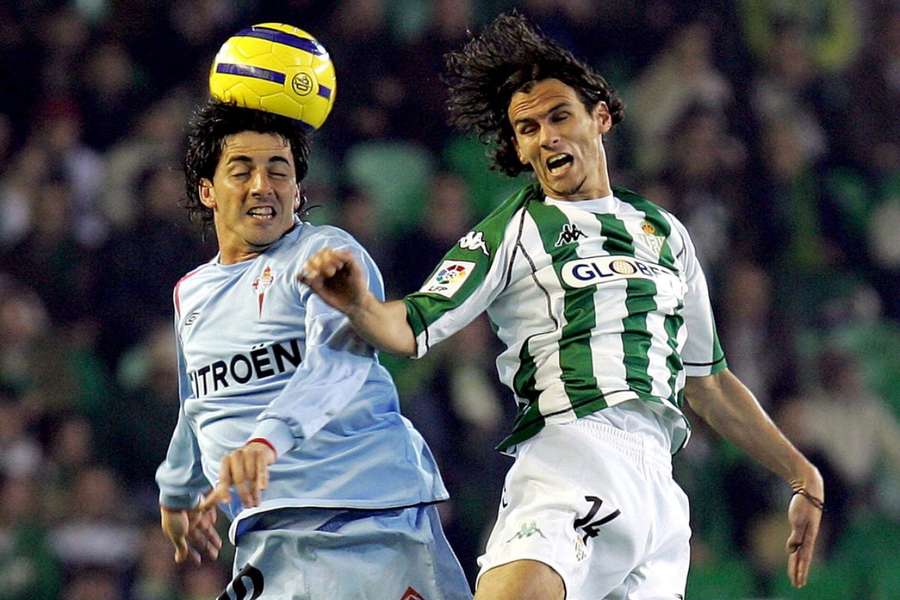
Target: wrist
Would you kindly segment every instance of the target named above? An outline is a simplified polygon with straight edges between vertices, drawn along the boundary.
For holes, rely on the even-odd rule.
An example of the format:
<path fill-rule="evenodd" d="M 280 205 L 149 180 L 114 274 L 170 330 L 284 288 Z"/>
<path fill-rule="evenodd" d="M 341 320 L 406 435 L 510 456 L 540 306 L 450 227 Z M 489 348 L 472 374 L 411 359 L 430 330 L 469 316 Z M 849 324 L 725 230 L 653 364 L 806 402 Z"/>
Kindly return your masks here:
<path fill-rule="evenodd" d="M 357 323 L 362 320 L 367 312 L 371 312 L 371 301 L 376 299 L 367 288 L 364 293 L 355 301 L 349 304 L 348 305 L 345 314 L 352 323 Z"/>
<path fill-rule="evenodd" d="M 273 455 L 277 458 L 278 453 L 275 447 L 267 438 L 260 437 L 249 439 L 245 445 L 249 445 L 253 443 L 257 443 L 262 444 L 268 447 L 272 451 Z"/>
<path fill-rule="evenodd" d="M 792 477 L 789 482 L 794 493 L 800 493 L 800 490 L 824 502 L 824 481 L 818 469 L 812 464 L 807 462 L 804 469 L 797 475 Z"/>
<path fill-rule="evenodd" d="M 792 497 L 798 495 L 802 496 L 804 498 L 815 507 L 824 513 L 825 509 L 825 504 L 823 499 L 812 494 L 803 488 L 799 488 L 793 492 Z"/>

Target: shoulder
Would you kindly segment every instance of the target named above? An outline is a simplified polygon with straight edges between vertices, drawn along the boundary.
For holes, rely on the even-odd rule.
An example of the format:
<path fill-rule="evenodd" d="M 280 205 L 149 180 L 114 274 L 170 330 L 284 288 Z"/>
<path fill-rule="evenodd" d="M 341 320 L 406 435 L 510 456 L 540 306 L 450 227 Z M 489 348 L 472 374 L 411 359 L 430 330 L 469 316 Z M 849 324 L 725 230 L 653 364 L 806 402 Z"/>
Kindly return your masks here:
<path fill-rule="evenodd" d="M 645 214 L 648 221 L 663 226 L 665 236 L 672 242 L 681 245 L 690 240 L 688 232 L 683 223 L 670 211 L 649 199 L 627 188 L 614 186 L 613 191 L 616 197 L 622 202 L 629 205 Z"/>
<path fill-rule="evenodd" d="M 176 314 L 180 313 L 181 298 L 185 289 L 193 285 L 198 284 L 202 281 L 204 273 L 210 273 L 213 262 L 209 261 L 195 268 L 184 275 L 176 282 L 173 288 L 173 302 L 176 310 Z"/>
<path fill-rule="evenodd" d="M 352 235 L 340 228 L 330 225 L 315 225 L 304 222 L 303 227 L 298 240 L 298 244 L 305 248 L 315 247 L 316 250 L 321 247 L 338 245 L 343 246 L 361 247 L 359 243 Z"/>
<path fill-rule="evenodd" d="M 501 244 L 510 224 L 521 211 L 526 209 L 529 202 L 538 201 L 542 198 L 538 184 L 529 184 L 509 197 L 477 224 L 469 236 L 480 234 L 494 249 Z"/>

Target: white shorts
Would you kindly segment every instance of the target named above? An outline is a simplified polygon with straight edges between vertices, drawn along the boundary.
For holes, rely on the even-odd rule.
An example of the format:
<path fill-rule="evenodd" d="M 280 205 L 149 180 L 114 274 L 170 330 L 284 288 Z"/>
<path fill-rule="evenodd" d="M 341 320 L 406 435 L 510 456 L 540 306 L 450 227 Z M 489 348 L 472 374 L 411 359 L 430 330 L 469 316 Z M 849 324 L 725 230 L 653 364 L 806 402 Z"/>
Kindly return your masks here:
<path fill-rule="evenodd" d="M 543 562 L 555 570 L 565 582 L 567 600 L 625 599 L 629 600 L 670 599 L 683 598 L 689 563 L 689 511 L 687 497 L 671 476 L 671 458 L 667 450 L 647 436 L 623 431 L 586 418 L 571 423 L 546 426 L 533 438 L 519 445 L 516 461 L 507 474 L 498 519 L 479 563 L 479 578 L 490 569 L 517 560 L 528 559 Z"/>

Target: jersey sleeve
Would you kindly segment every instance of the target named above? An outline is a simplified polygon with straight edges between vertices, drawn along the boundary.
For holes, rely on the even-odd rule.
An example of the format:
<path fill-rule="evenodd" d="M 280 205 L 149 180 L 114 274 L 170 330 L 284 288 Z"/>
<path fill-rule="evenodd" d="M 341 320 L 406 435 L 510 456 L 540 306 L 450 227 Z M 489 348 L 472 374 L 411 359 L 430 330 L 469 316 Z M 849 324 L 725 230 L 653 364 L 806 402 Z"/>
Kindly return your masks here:
<path fill-rule="evenodd" d="M 305 285 L 298 284 L 301 302 L 305 303 L 306 352 L 301 363 L 283 389 L 260 415 L 255 429 L 250 439 L 264 438 L 272 444 L 279 456 L 288 451 L 301 441 L 312 436 L 347 406 L 358 394 L 375 363 L 375 350 L 356 334 L 346 316 L 325 303 Z M 351 238 L 339 240 L 332 239 L 310 248 L 306 255 L 310 255 L 320 248 L 327 246 L 350 250 L 360 264 L 365 265 L 369 289 L 381 300 L 384 296 L 382 280 L 376 265 L 369 255 Z"/>
<path fill-rule="evenodd" d="M 175 509 L 190 509 L 200 501 L 200 496 L 210 485 L 203 473 L 199 446 L 194 432 L 184 409 L 185 400 L 191 395 L 192 391 L 186 372 L 185 363 L 180 343 L 176 341 L 177 347 L 179 383 L 179 413 L 177 423 L 164 460 L 156 472 L 156 481 L 160 490 L 159 501 L 162 506 Z"/>
<path fill-rule="evenodd" d="M 524 192 L 512 198 L 463 237 L 446 254 L 419 291 L 405 297 L 407 320 L 414 333 L 416 342 L 416 358 L 422 357 L 431 347 L 463 328 L 488 308 L 493 301 L 505 288 L 514 254 L 517 220 L 528 192 Z"/>
<path fill-rule="evenodd" d="M 724 352 L 718 339 L 705 276 L 686 228 L 680 222 L 675 221 L 682 241 L 681 256 L 687 287 L 683 312 L 687 336 L 682 356 L 686 376 L 705 376 L 724 370 L 727 366 Z"/>

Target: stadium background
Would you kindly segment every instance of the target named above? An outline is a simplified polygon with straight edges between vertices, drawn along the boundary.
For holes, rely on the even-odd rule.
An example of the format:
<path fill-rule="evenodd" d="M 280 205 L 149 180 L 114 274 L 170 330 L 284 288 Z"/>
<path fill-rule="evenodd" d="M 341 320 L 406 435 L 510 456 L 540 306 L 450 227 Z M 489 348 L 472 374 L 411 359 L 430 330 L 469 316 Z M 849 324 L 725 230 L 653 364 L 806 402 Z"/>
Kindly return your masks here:
<path fill-rule="evenodd" d="M 179 166 L 183 127 L 192 106 L 203 98 L 206 70 L 217 47 L 229 34 L 251 23 L 280 20 L 308 29 L 332 52 L 339 79 L 336 108 L 316 139 L 307 186 L 315 220 L 336 223 L 353 233 L 377 258 L 393 297 L 417 288 L 448 247 L 518 183 L 487 171 L 484 149 L 447 129 L 442 109 L 441 54 L 463 43 L 466 28 L 484 23 L 500 11 L 515 5 L 606 75 L 627 102 L 626 120 L 607 138 L 614 179 L 669 207 L 690 228 L 707 272 L 727 359 L 785 431 L 816 461 L 827 478 L 828 510 L 811 583 L 801 592 L 790 591 L 784 573 L 786 486 L 753 465 L 697 422 L 691 444 L 676 458 L 676 474 L 692 499 L 694 557 L 687 598 L 900 599 L 900 330 L 900 4 L 878 0 L 744 1 L 437 0 L 244 1 L 207 0 L 29 0 L 0 3 L 0 419 L 0 600 L 183 600 L 216 597 L 226 581 L 230 555 L 200 568 L 178 568 L 159 529 L 153 473 L 167 446 L 177 406 L 170 310 L 171 287 L 181 274 L 213 254 L 186 223 Z M 492 450 L 511 422 L 512 400 L 496 383 L 494 339 L 481 320 L 418 362 L 384 358 L 396 375 L 405 411 L 429 439 L 454 497 L 442 510 L 449 536 L 470 575 L 495 509 L 507 460 Z"/>

